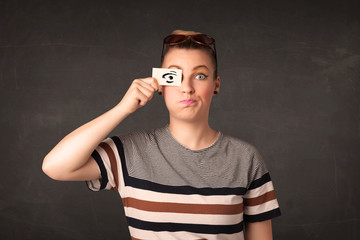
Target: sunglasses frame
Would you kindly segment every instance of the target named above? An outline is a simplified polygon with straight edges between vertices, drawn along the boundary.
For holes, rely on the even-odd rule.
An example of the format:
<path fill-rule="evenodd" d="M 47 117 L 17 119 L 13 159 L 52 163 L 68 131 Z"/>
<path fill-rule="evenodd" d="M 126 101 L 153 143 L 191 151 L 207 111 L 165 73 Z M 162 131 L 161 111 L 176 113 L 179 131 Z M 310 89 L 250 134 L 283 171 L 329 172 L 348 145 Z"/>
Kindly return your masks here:
<path fill-rule="evenodd" d="M 162 61 L 164 57 L 164 50 L 166 45 L 169 46 L 174 46 L 185 42 L 189 39 L 194 42 L 200 45 L 208 46 L 212 49 L 214 54 L 215 60 L 217 63 L 217 57 L 215 43 L 215 39 L 205 34 L 172 34 L 164 38 L 162 49 Z M 182 37 L 184 38 L 177 41 L 172 42 L 171 39 L 175 39 L 178 35 L 178 37 Z M 203 39 L 210 40 L 208 41 L 201 41 L 201 37 Z M 213 48 L 210 47 L 213 46 Z M 200 40 L 199 38 L 200 36 Z"/>
<path fill-rule="evenodd" d="M 190 39 L 195 42 L 201 45 L 211 45 L 215 43 L 215 40 L 211 37 L 205 34 L 171 34 L 164 39 L 164 44 L 171 45 L 176 45 L 184 42 Z M 183 37 L 183 39 L 178 41 L 173 42 L 169 39 L 173 39 L 177 37 Z M 201 39 L 205 39 L 205 41 L 201 41 Z"/>

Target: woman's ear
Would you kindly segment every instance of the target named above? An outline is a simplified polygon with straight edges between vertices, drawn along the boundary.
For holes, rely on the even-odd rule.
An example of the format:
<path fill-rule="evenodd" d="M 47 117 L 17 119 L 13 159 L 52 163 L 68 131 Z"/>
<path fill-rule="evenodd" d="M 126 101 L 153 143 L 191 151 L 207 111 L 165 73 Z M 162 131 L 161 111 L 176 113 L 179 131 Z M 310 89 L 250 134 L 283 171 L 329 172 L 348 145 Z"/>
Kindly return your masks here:
<path fill-rule="evenodd" d="M 219 93 L 221 80 L 219 76 L 217 76 L 217 79 L 215 81 L 215 85 L 214 94 L 215 94 Z"/>
<path fill-rule="evenodd" d="M 158 90 L 158 94 L 161 95 L 163 95 L 163 89 L 162 85 L 160 85 Z"/>

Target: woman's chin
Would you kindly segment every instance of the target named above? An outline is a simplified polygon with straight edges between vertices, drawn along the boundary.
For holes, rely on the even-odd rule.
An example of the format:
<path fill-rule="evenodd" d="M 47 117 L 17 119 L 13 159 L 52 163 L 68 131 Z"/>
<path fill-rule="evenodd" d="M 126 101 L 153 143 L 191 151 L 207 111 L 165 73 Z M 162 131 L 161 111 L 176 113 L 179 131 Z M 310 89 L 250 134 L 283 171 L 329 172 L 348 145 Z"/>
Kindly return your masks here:
<path fill-rule="evenodd" d="M 170 112 L 170 119 L 173 119 L 177 121 L 189 122 L 193 122 L 193 123 L 201 121 L 207 121 L 207 117 L 203 116 L 197 111 L 193 111 L 195 110 L 191 109 L 187 108 L 189 109 L 185 109 L 179 113 L 178 111 L 176 114 L 171 114 Z"/>

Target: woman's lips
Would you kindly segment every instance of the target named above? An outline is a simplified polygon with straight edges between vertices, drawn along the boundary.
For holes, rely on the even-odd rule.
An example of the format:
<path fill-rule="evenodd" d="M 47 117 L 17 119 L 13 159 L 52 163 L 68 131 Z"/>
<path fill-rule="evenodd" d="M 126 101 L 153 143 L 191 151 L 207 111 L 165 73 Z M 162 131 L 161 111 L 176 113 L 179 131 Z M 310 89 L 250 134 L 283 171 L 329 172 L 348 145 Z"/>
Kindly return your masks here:
<path fill-rule="evenodd" d="M 195 103 L 196 101 L 192 99 L 186 99 L 179 102 L 186 105 L 190 105 Z"/>

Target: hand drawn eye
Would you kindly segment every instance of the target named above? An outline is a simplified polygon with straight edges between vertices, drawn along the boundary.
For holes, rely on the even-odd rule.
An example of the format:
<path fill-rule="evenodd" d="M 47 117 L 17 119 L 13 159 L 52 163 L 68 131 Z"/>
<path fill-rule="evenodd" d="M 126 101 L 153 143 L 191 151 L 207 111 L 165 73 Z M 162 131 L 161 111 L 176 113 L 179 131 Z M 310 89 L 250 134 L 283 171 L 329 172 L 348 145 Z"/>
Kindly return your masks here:
<path fill-rule="evenodd" d="M 172 76 L 177 76 L 177 75 L 175 71 L 170 71 L 170 72 L 163 74 L 162 78 L 166 80 L 166 82 L 170 84 L 170 83 L 174 83 L 173 79 L 174 77 Z"/>

